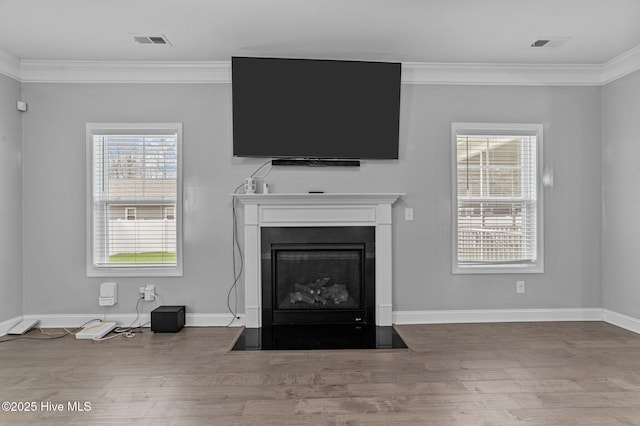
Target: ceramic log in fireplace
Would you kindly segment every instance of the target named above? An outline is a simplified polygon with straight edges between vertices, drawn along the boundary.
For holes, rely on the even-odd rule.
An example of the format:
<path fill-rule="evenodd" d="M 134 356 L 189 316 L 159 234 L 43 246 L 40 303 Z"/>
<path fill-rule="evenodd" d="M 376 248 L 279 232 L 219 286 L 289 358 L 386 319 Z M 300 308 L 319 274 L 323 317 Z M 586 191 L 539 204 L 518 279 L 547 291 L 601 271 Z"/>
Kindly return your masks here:
<path fill-rule="evenodd" d="M 350 226 L 346 227 L 263 227 L 261 231 L 262 291 L 262 326 L 302 324 L 375 324 L 375 226 Z"/>

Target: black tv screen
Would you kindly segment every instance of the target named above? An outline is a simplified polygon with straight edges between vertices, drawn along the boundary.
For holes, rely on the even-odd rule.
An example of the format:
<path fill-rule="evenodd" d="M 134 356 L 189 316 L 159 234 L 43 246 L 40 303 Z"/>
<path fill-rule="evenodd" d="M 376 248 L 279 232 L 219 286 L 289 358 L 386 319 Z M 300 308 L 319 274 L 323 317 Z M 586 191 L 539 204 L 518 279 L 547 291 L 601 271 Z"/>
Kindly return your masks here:
<path fill-rule="evenodd" d="M 245 157 L 269 157 L 371 159 L 398 159 L 401 70 L 401 63 L 327 60 L 232 57 L 233 145 L 233 155 Z"/>

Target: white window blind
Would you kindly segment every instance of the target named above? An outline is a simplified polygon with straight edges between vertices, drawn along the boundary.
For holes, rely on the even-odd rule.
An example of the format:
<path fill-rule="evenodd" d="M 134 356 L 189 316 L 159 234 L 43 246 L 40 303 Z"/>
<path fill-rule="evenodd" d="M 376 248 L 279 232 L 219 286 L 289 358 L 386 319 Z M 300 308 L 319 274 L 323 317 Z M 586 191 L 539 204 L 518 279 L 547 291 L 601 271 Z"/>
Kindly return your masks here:
<path fill-rule="evenodd" d="M 455 193 L 454 220 L 454 272 L 540 272 L 542 265 L 540 239 L 540 204 L 538 186 L 538 158 L 541 147 L 541 128 L 526 126 L 522 129 L 494 125 L 490 126 L 472 126 L 454 127 L 455 174 L 454 189 Z"/>
<path fill-rule="evenodd" d="M 108 275 L 117 274 L 138 276 L 151 275 L 174 275 L 181 272 L 181 251 L 179 218 L 181 193 L 180 146 L 181 127 L 177 125 L 154 128 L 150 125 L 138 128 L 131 126 L 123 128 L 113 125 L 101 126 L 88 124 L 88 137 L 91 167 L 90 174 L 90 218 L 91 223 L 90 260 L 89 269 L 101 271 Z"/>

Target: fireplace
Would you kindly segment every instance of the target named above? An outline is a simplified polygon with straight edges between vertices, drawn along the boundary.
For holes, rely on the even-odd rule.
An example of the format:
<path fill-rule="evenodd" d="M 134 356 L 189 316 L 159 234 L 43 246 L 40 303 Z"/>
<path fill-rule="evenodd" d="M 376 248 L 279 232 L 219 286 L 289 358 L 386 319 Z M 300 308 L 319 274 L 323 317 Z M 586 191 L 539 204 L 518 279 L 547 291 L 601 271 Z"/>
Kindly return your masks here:
<path fill-rule="evenodd" d="M 231 350 L 305 349 L 407 348 L 392 326 L 392 205 L 402 194 L 394 193 L 378 194 L 354 193 L 326 194 L 300 194 L 271 193 L 267 194 L 232 194 L 244 207 L 243 241 L 245 313 L 243 319 L 245 327 Z"/>
<path fill-rule="evenodd" d="M 261 234 L 262 291 L 262 326 L 302 324 L 375 324 L 375 228 L 368 226 L 352 226 L 348 227 L 262 227 Z"/>

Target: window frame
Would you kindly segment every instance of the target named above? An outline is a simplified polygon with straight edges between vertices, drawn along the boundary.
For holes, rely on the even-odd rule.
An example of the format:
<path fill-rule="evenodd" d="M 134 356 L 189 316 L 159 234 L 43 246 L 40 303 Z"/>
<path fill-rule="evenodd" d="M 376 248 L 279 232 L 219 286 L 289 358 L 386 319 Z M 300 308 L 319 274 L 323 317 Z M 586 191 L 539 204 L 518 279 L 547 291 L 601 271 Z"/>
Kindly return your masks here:
<path fill-rule="evenodd" d="M 125 220 L 129 221 L 131 220 L 135 221 L 137 218 L 137 208 L 135 207 L 125 207 Z M 131 210 L 132 214 L 128 214 Z"/>
<path fill-rule="evenodd" d="M 86 123 L 86 272 L 88 277 L 183 277 L 183 200 L 182 149 L 183 142 L 182 133 L 182 123 Z M 175 215 L 176 225 L 176 264 L 165 266 L 147 266 L 124 264 L 105 266 L 99 266 L 94 263 L 94 210 L 93 195 L 94 183 L 93 168 L 94 160 L 93 135 L 124 134 L 143 135 L 153 133 L 170 133 L 177 133 L 177 177 Z"/>
<path fill-rule="evenodd" d="M 176 211 L 175 206 L 165 206 L 163 209 L 163 220 L 175 220 L 176 218 L 175 209 Z"/>
<path fill-rule="evenodd" d="M 493 274 L 544 273 L 544 209 L 542 177 L 543 173 L 543 125 L 528 123 L 475 123 L 453 122 L 451 126 L 451 158 L 452 210 L 451 214 L 452 222 L 452 232 L 451 236 L 452 244 L 451 258 L 452 262 L 452 274 Z M 536 163 L 535 168 L 536 178 L 536 263 L 515 263 L 476 265 L 470 265 L 460 264 L 458 257 L 458 204 L 457 183 L 458 179 L 457 152 L 457 138 L 461 135 L 515 135 L 536 136 Z"/>

